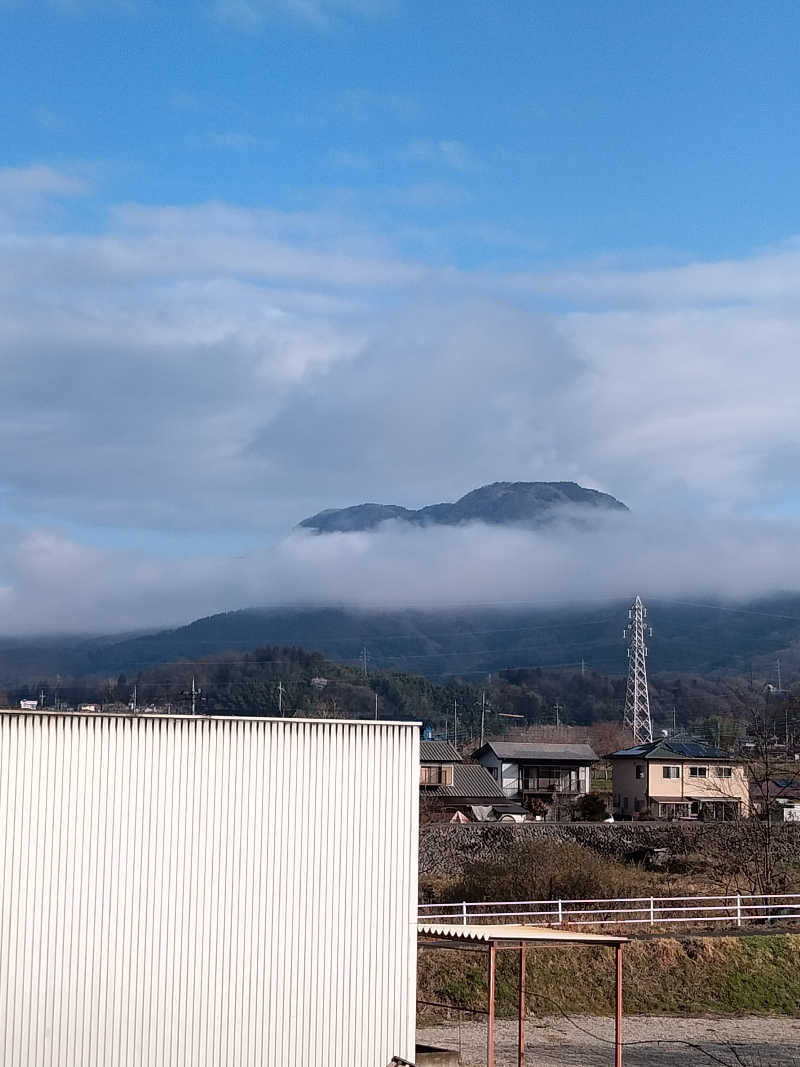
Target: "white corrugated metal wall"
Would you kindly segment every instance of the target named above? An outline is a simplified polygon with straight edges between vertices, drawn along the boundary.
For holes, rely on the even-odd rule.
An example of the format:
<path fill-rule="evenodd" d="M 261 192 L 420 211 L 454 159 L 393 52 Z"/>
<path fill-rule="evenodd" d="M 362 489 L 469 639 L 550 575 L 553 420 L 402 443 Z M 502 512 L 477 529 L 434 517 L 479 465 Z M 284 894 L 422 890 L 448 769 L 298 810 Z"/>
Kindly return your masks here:
<path fill-rule="evenodd" d="M 413 725 L 363 722 L 103 716 L 7 713 L 0 715 L 0 1058 L 3 1067 L 383 1067 L 394 1054 L 414 1059 L 418 731 Z"/>

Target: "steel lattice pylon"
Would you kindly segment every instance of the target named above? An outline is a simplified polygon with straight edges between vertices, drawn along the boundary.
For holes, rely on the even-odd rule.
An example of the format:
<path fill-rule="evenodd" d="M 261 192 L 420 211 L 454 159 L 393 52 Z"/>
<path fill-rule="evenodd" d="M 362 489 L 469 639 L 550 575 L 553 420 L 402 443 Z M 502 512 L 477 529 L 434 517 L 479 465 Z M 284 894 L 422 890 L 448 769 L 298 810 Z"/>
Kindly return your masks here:
<path fill-rule="evenodd" d="M 638 594 L 633 605 L 629 612 L 629 622 L 623 634 L 628 643 L 628 672 L 624 718 L 624 723 L 632 728 L 635 744 L 642 744 L 652 741 L 652 725 L 650 712 L 646 665 L 647 649 L 645 642 L 645 621 L 647 613 Z M 649 635 L 652 636 L 652 630 L 648 627 Z"/>

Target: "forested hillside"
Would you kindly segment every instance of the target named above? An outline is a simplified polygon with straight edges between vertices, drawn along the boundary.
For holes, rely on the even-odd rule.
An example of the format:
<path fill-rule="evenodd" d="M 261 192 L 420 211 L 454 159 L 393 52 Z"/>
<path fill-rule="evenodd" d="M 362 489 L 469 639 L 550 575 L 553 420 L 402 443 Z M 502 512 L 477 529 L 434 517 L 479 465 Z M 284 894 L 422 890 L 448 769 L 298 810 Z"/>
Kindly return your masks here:
<path fill-rule="evenodd" d="M 624 674 L 628 665 L 622 635 L 631 602 L 623 601 L 590 607 L 548 608 L 544 606 L 508 607 L 478 607 L 444 610 L 366 611 L 341 607 L 253 609 L 211 616 L 180 628 L 96 647 L 85 658 L 80 672 L 127 673 L 184 657 L 196 658 L 216 652 L 247 651 L 262 645 L 294 645 L 318 650 L 333 660 L 358 663 L 366 646 L 371 667 L 378 670 L 405 671 L 438 679 L 458 677 L 479 681 L 488 674 L 514 667 L 566 668 L 584 666 L 603 674 Z M 650 644 L 650 673 L 755 675 L 756 679 L 775 681 L 776 655 L 781 655 L 786 679 L 800 672 L 800 596 L 793 594 L 740 605 L 675 602 L 646 598 L 654 634 Z"/>
<path fill-rule="evenodd" d="M 100 703 L 107 707 L 126 707 L 135 700 L 140 710 L 149 706 L 187 712 L 194 706 L 198 712 L 214 714 L 374 717 L 376 708 L 381 718 L 413 719 L 432 724 L 436 732 L 464 740 L 479 735 L 482 707 L 488 735 L 498 736 L 533 727 L 585 727 L 601 721 L 617 727 L 621 722 L 626 679 L 590 671 L 547 671 L 540 668 L 503 672 L 478 684 L 462 680 L 440 682 L 412 673 L 372 671 L 326 660 L 321 654 L 283 646 L 268 646 L 249 653 L 223 653 L 200 659 L 185 659 L 147 670 L 104 679 L 40 679 L 34 683 L 9 687 L 4 695 L 14 705 L 21 699 L 42 697 L 46 706 Z M 649 683 L 655 728 L 682 728 L 705 734 L 724 743 L 733 739 L 765 698 L 764 691 L 742 678 L 716 679 L 655 675 Z M 789 718 L 794 721 L 794 697 L 789 693 L 769 698 L 792 709 Z"/>
<path fill-rule="evenodd" d="M 624 675 L 627 663 L 622 634 L 631 600 L 585 607 L 485 606 L 443 610 L 363 610 L 341 606 L 314 606 L 240 610 L 209 616 L 178 628 L 130 637 L 7 639 L 0 643 L 0 687 L 41 677 L 94 675 L 104 677 L 127 675 L 182 659 L 199 659 L 213 654 L 244 653 L 265 646 L 295 646 L 315 650 L 338 662 L 358 664 L 366 647 L 370 671 L 406 672 L 441 681 L 459 677 L 480 684 L 489 675 L 513 668 L 576 669 L 583 663 L 586 669 L 605 675 Z M 753 676 L 754 682 L 777 682 L 777 656 L 781 658 L 784 684 L 800 677 L 800 595 L 788 594 L 743 604 L 679 602 L 645 597 L 654 634 L 649 643 L 649 668 L 652 675 Z"/>

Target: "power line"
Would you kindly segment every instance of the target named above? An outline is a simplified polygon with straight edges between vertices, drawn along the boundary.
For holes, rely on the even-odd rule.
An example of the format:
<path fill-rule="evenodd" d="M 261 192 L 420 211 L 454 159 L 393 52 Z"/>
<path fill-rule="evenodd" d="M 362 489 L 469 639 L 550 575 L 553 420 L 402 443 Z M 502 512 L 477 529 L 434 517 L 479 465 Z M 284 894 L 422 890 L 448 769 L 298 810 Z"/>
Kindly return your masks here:
<path fill-rule="evenodd" d="M 800 623 L 800 617 L 748 608 L 679 600 L 648 596 L 648 600 L 652 602 L 678 606 L 691 607 L 699 609 L 713 610 L 728 613 L 750 615 L 796 622 Z"/>

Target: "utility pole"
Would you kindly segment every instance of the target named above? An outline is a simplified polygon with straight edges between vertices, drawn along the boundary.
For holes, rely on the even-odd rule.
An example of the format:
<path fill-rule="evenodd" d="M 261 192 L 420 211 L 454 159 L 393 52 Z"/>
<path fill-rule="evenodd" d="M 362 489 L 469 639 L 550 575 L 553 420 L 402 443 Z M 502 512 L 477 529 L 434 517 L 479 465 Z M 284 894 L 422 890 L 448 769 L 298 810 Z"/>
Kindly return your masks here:
<path fill-rule="evenodd" d="M 376 690 L 375 695 L 375 721 L 378 721 L 379 716 L 378 711 L 378 694 Z"/>
<path fill-rule="evenodd" d="M 133 693 L 132 710 L 134 715 L 137 715 L 138 711 L 137 704 L 137 686 L 138 685 L 134 684 L 133 689 Z"/>
<path fill-rule="evenodd" d="M 673 736 L 676 732 L 676 708 L 673 703 L 672 709 L 673 731 Z"/>
<path fill-rule="evenodd" d="M 581 659 L 581 675 L 584 676 L 585 674 L 585 661 L 583 657 Z"/>
<path fill-rule="evenodd" d="M 776 663 L 777 667 L 777 692 L 780 693 L 782 692 L 781 676 L 781 662 L 780 657 L 777 657 Z"/>
<path fill-rule="evenodd" d="M 457 747 L 457 700 L 455 697 L 453 703 L 454 726 L 453 739 L 453 743 L 454 747 Z"/>
<path fill-rule="evenodd" d="M 283 693 L 285 692 L 284 688 L 282 684 L 282 680 L 279 680 L 278 689 L 278 704 L 279 716 L 282 717 L 283 716 L 282 707 L 282 703 Z"/>
<path fill-rule="evenodd" d="M 481 749 L 483 747 L 485 735 L 485 722 L 486 700 L 486 695 L 485 690 L 482 691 L 481 712 L 480 744 Z"/>
<path fill-rule="evenodd" d="M 637 595 L 633 606 L 629 611 L 629 622 L 622 635 L 628 642 L 628 673 L 624 717 L 624 724 L 632 728 L 635 745 L 652 742 L 652 727 L 646 669 L 647 649 L 645 642 L 645 630 L 652 636 L 652 629 L 644 624 L 648 613 L 642 603 L 641 598 Z"/>
<path fill-rule="evenodd" d="M 192 709 L 191 713 L 193 717 L 196 713 L 196 694 L 195 677 L 193 674 L 192 679 L 191 695 L 192 703 Z"/>
<path fill-rule="evenodd" d="M 362 648 L 361 653 L 363 667 L 363 671 L 365 678 L 368 674 L 368 651 L 366 646 Z"/>
<path fill-rule="evenodd" d="M 555 717 L 555 723 L 557 728 L 561 726 L 560 715 L 561 711 L 564 710 L 564 706 L 560 705 L 557 699 L 554 705 Z"/>

